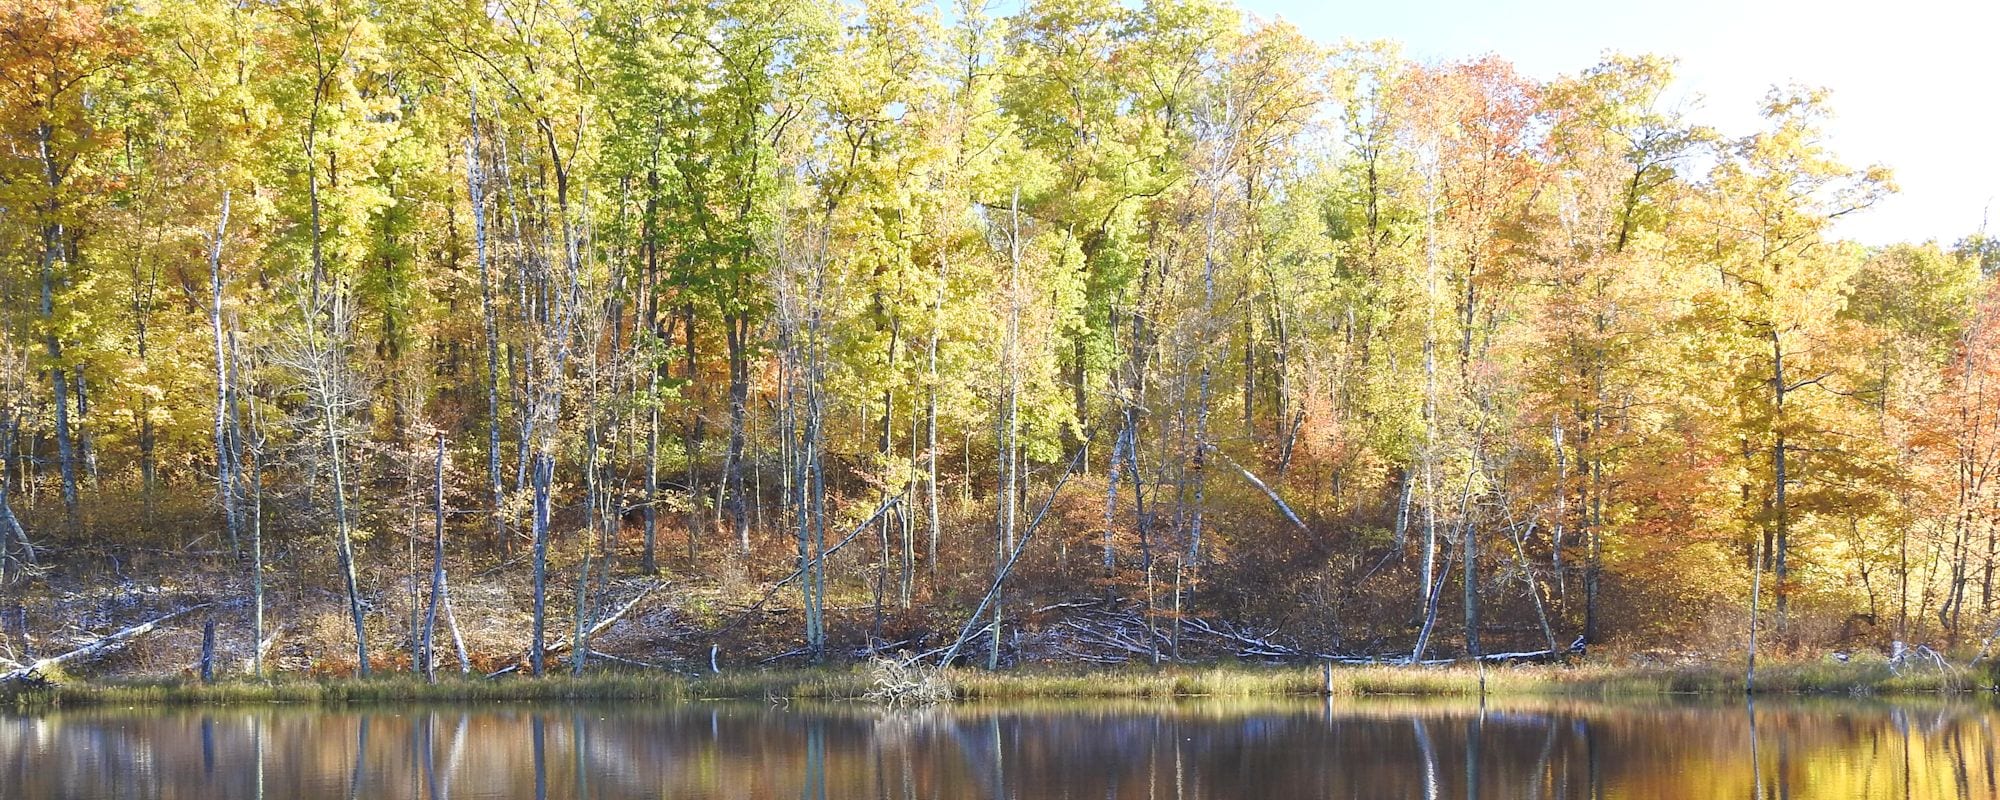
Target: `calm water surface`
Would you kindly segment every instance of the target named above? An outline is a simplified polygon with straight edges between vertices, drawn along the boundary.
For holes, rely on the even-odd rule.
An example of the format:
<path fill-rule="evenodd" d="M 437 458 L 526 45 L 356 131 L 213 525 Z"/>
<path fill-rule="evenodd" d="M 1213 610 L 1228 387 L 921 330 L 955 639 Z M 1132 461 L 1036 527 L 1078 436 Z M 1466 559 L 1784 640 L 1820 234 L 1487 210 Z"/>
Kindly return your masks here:
<path fill-rule="evenodd" d="M 1039 706 L 883 711 L 860 707 L 675 706 L 472 706 L 333 711 L 287 708 L 74 711 L 0 719 L 0 798 L 213 800 L 363 798 L 875 798 L 1415 798 L 2000 798 L 1996 782 L 1996 712 L 1975 701 L 1898 704 L 1854 702 L 1646 703 L 1619 705 L 1556 701 L 1342 701 L 1334 703 Z"/>

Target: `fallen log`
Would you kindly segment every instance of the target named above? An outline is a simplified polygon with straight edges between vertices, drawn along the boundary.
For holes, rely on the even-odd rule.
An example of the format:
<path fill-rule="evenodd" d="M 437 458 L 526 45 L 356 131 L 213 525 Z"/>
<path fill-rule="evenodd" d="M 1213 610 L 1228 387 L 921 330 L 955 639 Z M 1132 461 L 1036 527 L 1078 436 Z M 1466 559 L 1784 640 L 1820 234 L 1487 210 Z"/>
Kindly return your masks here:
<path fill-rule="evenodd" d="M 213 603 L 205 603 L 179 610 L 143 623 L 126 628 L 59 655 L 38 660 L 25 666 L 0 675 L 0 684 L 9 684 L 26 680 L 32 675 L 49 675 L 52 671 L 74 662 L 90 660 L 121 648 L 138 637 L 157 629 L 162 625 L 177 618 L 212 607 Z"/>

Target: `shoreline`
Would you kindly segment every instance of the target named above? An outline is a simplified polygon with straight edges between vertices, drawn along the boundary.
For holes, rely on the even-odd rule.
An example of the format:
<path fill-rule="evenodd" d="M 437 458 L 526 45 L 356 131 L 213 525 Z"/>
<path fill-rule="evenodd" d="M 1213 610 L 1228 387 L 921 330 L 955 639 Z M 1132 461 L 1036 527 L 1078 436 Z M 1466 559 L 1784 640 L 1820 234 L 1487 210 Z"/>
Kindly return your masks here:
<path fill-rule="evenodd" d="M 637 701 L 675 703 L 740 700 L 878 702 L 886 705 L 1063 699 L 1171 701 L 1194 698 L 1360 697 L 1371 696 L 1452 697 L 1505 696 L 1590 697 L 1742 696 L 1746 694 L 1741 666 L 1728 664 L 1670 666 L 1528 665 L 1480 668 L 1472 665 L 1420 666 L 1354 666 L 1226 664 L 1108 667 L 1032 667 L 996 673 L 960 668 L 914 674 L 859 664 L 816 668 L 736 671 L 696 676 L 674 673 L 608 671 L 572 676 L 486 678 L 442 675 L 433 685 L 412 674 L 315 680 L 285 675 L 265 680 L 83 682 L 0 693 L 0 711 L 23 712 L 110 705 L 187 706 L 287 703 L 333 706 L 419 702 L 542 702 Z M 1770 664 L 1759 669 L 1755 696 L 1879 696 L 1989 693 L 1993 686 L 1983 673 L 1965 668 L 1896 672 L 1883 660 L 1845 662 L 1817 661 Z M 913 691 L 911 680 L 924 680 L 924 692 Z"/>

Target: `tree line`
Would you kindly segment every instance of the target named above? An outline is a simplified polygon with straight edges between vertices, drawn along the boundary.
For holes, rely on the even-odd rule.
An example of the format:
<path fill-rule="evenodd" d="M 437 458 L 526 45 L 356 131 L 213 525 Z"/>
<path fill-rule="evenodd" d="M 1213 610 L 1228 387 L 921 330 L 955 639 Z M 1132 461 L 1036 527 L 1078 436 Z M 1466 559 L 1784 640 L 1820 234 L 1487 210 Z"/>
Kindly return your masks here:
<path fill-rule="evenodd" d="M 1321 43 L 1215 0 L 1033 0 L 1005 15 L 980 0 L 508 0 L 470 4 L 417 0 L 5 0 L 0 18 L 0 559 L 9 585 L 31 584 L 160 540 L 241 566 L 263 623 L 266 532 L 294 559 L 333 559 L 361 673 L 372 636 L 431 642 L 448 563 L 529 570 L 534 642 L 563 636 L 548 603 L 574 575 L 576 620 L 614 572 L 782 585 L 807 656 L 824 656 L 844 598 L 865 597 L 867 642 L 919 609 L 941 621 L 931 642 L 994 663 L 1035 600 L 1089 594 L 1143 598 L 1151 620 L 1209 612 L 1284 628 L 1327 651 L 1428 656 L 1599 642 L 1741 641 L 1745 624 L 1787 643 L 1984 640 L 1995 607 L 2000 405 L 1993 239 L 1870 247 L 1839 239 L 1832 226 L 1895 190 L 1887 168 L 1848 166 L 1823 145 L 1824 90 L 1774 87 L 1757 131 L 1712 131 L 1672 100 L 1673 59 L 1621 55 L 1547 81 L 1498 58 L 1416 61 L 1384 42 Z M 371 609 L 418 545 L 434 564 L 422 634 Z"/>

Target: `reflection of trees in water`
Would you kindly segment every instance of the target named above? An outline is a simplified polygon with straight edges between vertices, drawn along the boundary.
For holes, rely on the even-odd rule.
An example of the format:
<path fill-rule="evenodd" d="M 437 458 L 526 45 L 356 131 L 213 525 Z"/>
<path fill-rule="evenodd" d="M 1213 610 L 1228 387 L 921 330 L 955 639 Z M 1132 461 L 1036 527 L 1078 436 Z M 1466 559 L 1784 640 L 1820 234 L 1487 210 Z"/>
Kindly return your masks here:
<path fill-rule="evenodd" d="M 1027 710 L 944 708 L 879 713 L 865 708 L 779 709 L 740 706 L 682 707 L 447 708 L 320 712 L 296 709 L 60 713 L 43 717 L 0 719 L 0 783 L 9 798 L 72 797 L 195 800 L 523 796 L 542 798 L 886 798 L 1222 798 L 1268 796 L 1531 797 L 1996 797 L 1994 714 L 1965 705 L 1911 707 L 1758 702 L 1734 707 L 1565 705 L 1359 704 L 1343 702 L 1233 714 L 1224 709 L 1112 707 Z"/>

